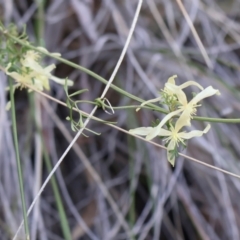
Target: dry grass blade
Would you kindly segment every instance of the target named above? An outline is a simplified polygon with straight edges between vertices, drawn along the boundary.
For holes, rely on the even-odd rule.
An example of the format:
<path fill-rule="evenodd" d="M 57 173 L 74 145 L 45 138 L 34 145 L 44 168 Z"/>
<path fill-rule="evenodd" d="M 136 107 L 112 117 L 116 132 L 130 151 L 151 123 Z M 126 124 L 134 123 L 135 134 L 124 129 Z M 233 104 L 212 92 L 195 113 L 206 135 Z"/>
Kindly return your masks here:
<path fill-rule="evenodd" d="M 179 6 L 179 7 L 183 14 L 189 26 L 196 41 L 199 48 L 206 63 L 209 68 L 212 69 L 213 67 L 213 66 L 209 57 L 202 43 L 201 39 L 200 39 L 198 34 L 193 24 L 193 23 L 190 18 L 181 0 L 176 0 L 176 1 Z"/>
<path fill-rule="evenodd" d="M 149 142 L 138 136 L 129 135 L 128 130 L 142 126 L 150 126 L 151 122 L 164 117 L 161 113 L 145 109 L 135 113 L 135 108 L 121 109 L 122 106 L 139 104 L 109 87 L 110 82 L 127 92 L 146 100 L 157 98 L 167 79 L 174 74 L 178 75 L 177 84 L 181 84 L 189 80 L 196 81 L 204 87 L 211 85 L 221 91 L 221 97 L 205 99 L 196 115 L 230 119 L 240 118 L 239 90 L 240 66 L 239 52 L 240 46 L 240 34 L 239 1 L 231 0 L 217 1 L 213 0 L 193 1 L 188 0 L 162 1 L 143 0 L 140 14 L 135 13 L 141 1 L 94 0 L 82 1 L 73 0 L 67 1 L 52 0 L 47 2 L 43 9 L 45 17 L 40 20 L 42 24 L 42 43 L 51 52 L 60 52 L 64 58 L 82 66 L 110 81 L 105 91 L 105 86 L 89 75 L 48 57 L 44 59 L 44 65 L 56 64 L 55 75 L 61 78 L 68 77 L 74 81 L 74 86 L 69 89 L 69 95 L 82 89 L 89 90 L 73 97 L 75 101 L 93 101 L 104 94 L 111 106 L 118 106 L 113 115 L 109 115 L 99 107 L 91 118 L 92 104 L 79 102 L 78 106 L 82 111 L 83 119 L 90 118 L 87 128 L 102 134 L 97 136 L 85 131 L 90 137 L 76 137 L 76 142 L 68 153 L 56 172 L 60 193 L 72 236 L 82 240 L 95 239 L 130 239 L 130 233 L 133 239 L 181 239 L 212 240 L 239 239 L 240 220 L 239 222 L 240 208 L 238 201 L 240 194 L 239 180 L 240 170 L 239 162 L 240 156 L 239 142 L 240 130 L 239 124 L 211 123 L 211 130 L 203 137 L 190 140 L 188 146 L 176 160 L 176 168 L 171 168 L 167 161 L 165 148 L 156 142 Z M 41 115 L 35 108 L 31 113 L 27 90 L 15 91 L 19 142 L 24 179 L 26 203 L 29 207 L 40 180 L 45 181 L 48 175 L 45 165 L 40 166 L 41 157 L 36 128 L 31 116 L 36 116 L 41 124 L 46 149 L 54 166 L 74 137 L 69 123 L 66 119 L 70 112 L 65 103 L 66 97 L 63 87 L 51 82 L 51 92 L 35 94 L 40 100 Z M 12 239 L 21 220 L 22 215 L 11 129 L 11 121 L 5 109 L 9 96 L 4 90 L 7 84 L 6 77 L 1 72 L 0 92 L 0 240 Z M 37 208 L 38 214 L 32 212 L 30 228 L 33 239 L 64 239 L 53 192 L 51 186 L 47 184 Z M 10 22 L 16 23 L 20 31 L 25 22 L 27 33 L 33 43 L 38 37 L 38 4 L 25 0 L 19 1 L 2 1 L 1 9 L 3 22 L 7 27 Z M 137 21 L 131 43 L 120 65 L 119 59 L 124 47 L 135 14 Z M 192 121 L 191 129 L 203 129 L 206 124 L 201 121 Z M 186 93 L 189 100 L 196 89 L 188 87 Z M 77 121 L 78 113 L 73 110 L 73 119 Z M 18 237 L 24 239 L 23 230 Z M 106 124 L 107 120 L 118 124 Z"/>

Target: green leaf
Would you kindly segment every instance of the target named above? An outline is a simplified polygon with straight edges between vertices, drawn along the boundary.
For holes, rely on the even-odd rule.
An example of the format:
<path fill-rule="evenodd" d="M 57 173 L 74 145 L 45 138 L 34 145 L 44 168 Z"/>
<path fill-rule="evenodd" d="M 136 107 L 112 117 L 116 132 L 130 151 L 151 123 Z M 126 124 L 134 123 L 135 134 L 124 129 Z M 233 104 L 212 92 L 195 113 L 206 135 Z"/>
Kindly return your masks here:
<path fill-rule="evenodd" d="M 84 89 L 77 91 L 69 95 L 68 96 L 68 97 L 72 97 L 76 95 L 80 94 L 84 92 L 87 92 L 89 90 L 87 89 Z"/>
<path fill-rule="evenodd" d="M 99 136 L 100 135 L 102 134 L 100 133 L 98 133 L 94 131 L 87 128 L 84 129 Z"/>
<path fill-rule="evenodd" d="M 73 122 L 71 120 L 71 127 L 72 131 L 74 131 L 75 133 L 76 129 L 75 131 L 75 126 Z"/>
<path fill-rule="evenodd" d="M 67 96 L 68 97 L 69 97 L 68 92 L 67 78 L 65 79 L 64 88 L 65 92 Z"/>
<path fill-rule="evenodd" d="M 160 122 L 160 119 L 156 119 L 155 121 L 152 121 L 151 126 L 154 127 L 158 126 Z"/>
<path fill-rule="evenodd" d="M 177 146 L 175 146 L 175 148 L 169 151 L 170 155 L 170 159 L 177 158 L 179 155 L 177 148 Z"/>
<path fill-rule="evenodd" d="M 68 108 L 71 108 L 71 103 L 69 99 L 67 99 L 66 102 Z"/>

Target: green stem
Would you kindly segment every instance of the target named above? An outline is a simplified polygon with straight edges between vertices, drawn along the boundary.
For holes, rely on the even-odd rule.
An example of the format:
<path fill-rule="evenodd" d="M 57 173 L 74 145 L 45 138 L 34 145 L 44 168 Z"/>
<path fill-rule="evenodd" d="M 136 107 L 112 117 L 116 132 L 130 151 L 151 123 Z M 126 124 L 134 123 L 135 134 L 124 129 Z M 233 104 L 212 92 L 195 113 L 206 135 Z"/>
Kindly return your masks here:
<path fill-rule="evenodd" d="M 202 117 L 196 116 L 192 118 L 195 120 L 200 121 L 212 122 L 219 123 L 240 123 L 240 119 L 230 119 L 218 118 Z M 112 105 L 112 109 L 120 109 L 139 108 L 149 109 L 155 111 L 152 107 L 136 105 L 130 105 L 128 106 L 123 106 L 113 107 Z M 110 109 L 111 107 L 105 104 L 103 104 L 104 106 L 105 107 Z M 163 112 L 167 114 L 171 112 L 166 112 Z M 176 116 L 174 117 L 178 117 L 180 116 Z M 91 103 L 93 103 L 92 101 Z M 157 109 L 156 111 L 158 111 Z"/>
<path fill-rule="evenodd" d="M 104 84 L 107 84 L 108 82 L 107 80 L 95 73 L 84 67 L 67 60 L 57 56 L 51 53 L 47 53 L 37 47 L 35 47 L 29 44 L 27 44 L 23 41 L 15 37 L 10 34 L 5 30 L 1 28 L 0 29 L 0 30 L 3 34 L 12 39 L 16 42 L 26 47 L 39 52 L 48 56 L 56 59 L 59 61 L 82 71 L 89 75 L 98 80 Z M 227 119 L 217 118 L 197 117 L 193 117 L 193 120 L 202 121 L 212 122 L 227 123 L 240 123 L 240 119 Z M 142 103 L 146 101 L 136 96 L 129 93 L 113 84 L 111 84 L 110 87 L 121 94 L 129 98 L 137 101 Z M 168 114 L 168 111 L 151 103 L 146 104 L 153 109 L 152 110 L 164 113 L 164 114 Z"/>
<path fill-rule="evenodd" d="M 57 182 L 55 177 L 54 174 L 50 180 L 53 189 L 54 195 L 56 202 L 60 218 L 61 227 L 63 232 L 64 238 L 66 240 L 70 240 L 72 239 L 69 224 L 67 220 L 67 218 L 63 205 L 60 193 L 59 192 Z M 41 134 L 42 143 L 43 149 L 43 154 L 46 166 L 49 173 L 51 172 L 53 168 L 45 145 Z"/>
<path fill-rule="evenodd" d="M 28 221 L 26 207 L 25 199 L 24 194 L 24 190 L 22 172 L 20 158 L 19 150 L 18 145 L 17 127 L 15 110 L 14 91 L 13 85 L 13 81 L 10 77 L 9 82 L 10 80 L 10 93 L 11 107 L 12 121 L 12 125 L 14 141 L 16 156 L 17 165 L 18 173 L 19 186 L 20 190 L 21 199 L 23 214 L 24 221 L 24 225 L 26 237 L 27 240 L 30 239 L 29 232 Z"/>
<path fill-rule="evenodd" d="M 56 202 L 57 207 L 60 218 L 60 222 L 64 238 L 64 239 L 69 240 L 71 240 L 71 233 L 68 221 L 67 222 L 67 217 L 64 209 L 61 197 L 56 180 L 55 176 L 52 176 L 51 180 L 50 180 L 54 195 Z M 35 110 L 37 106 L 36 106 L 33 93 L 30 93 L 29 98 L 31 109 L 31 114 L 34 122 L 35 122 L 37 133 L 40 136 L 42 147 L 44 161 L 47 167 L 48 172 L 50 173 L 52 169 L 52 166 L 50 158 L 48 153 L 46 147 L 45 143 L 43 139 L 43 135 L 41 126 L 39 125 L 35 116 Z"/>
<path fill-rule="evenodd" d="M 62 201 L 55 176 L 53 176 L 50 180 L 52 186 L 55 199 L 60 219 L 60 222 L 64 238 L 64 239 L 69 240 L 71 240 L 71 233 L 69 225 Z M 47 0 L 35 0 L 35 1 L 38 6 L 37 14 L 37 18 L 35 22 L 35 26 L 36 34 L 37 41 L 40 46 L 44 46 L 44 18 L 45 20 L 44 8 L 46 1 Z M 50 173 L 52 169 L 52 165 L 50 159 L 43 137 L 43 135 L 41 125 L 38 124 L 37 120 L 34 116 L 36 114 L 32 114 L 36 125 L 37 132 L 41 139 L 43 155 L 44 160 L 47 167 L 48 172 Z M 31 109 L 32 113 L 35 113 L 34 112 L 35 106 L 36 105 L 32 94 L 30 95 Z"/>
<path fill-rule="evenodd" d="M 129 219 L 129 224 L 132 230 L 136 220 L 136 203 L 135 192 L 136 190 L 134 184 L 136 176 L 135 175 L 134 168 L 135 164 L 134 163 L 134 159 L 131 153 L 132 152 L 134 152 L 135 148 L 135 139 L 128 135 L 127 138 L 127 140 L 129 148 L 128 148 L 130 153 L 129 156 L 129 171 L 130 187 L 129 192 L 130 190 L 129 196 L 130 194 L 130 200 Z M 130 125 L 131 126 L 134 121 L 135 123 L 135 115 L 134 115 L 131 110 L 128 115 L 128 121 Z M 135 240 L 136 238 L 133 234 L 131 237 L 131 240 Z"/>
<path fill-rule="evenodd" d="M 37 17 L 35 23 L 36 38 L 39 45 L 42 46 L 43 46 L 43 38 L 42 38 L 44 34 L 44 19 L 45 15 L 44 12 L 45 0 L 35 0 L 36 3 L 38 7 L 37 10 Z"/>

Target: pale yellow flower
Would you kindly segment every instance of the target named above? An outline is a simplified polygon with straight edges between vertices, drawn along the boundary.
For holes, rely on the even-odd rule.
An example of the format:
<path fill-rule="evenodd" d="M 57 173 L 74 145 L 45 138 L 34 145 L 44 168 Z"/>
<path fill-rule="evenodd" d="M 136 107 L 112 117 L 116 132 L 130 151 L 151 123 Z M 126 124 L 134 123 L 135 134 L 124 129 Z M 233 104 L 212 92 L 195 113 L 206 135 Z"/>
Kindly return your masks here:
<path fill-rule="evenodd" d="M 42 52 L 47 54 L 51 54 L 51 56 L 57 57 L 61 57 L 61 54 L 59 53 L 54 52 L 53 54 L 51 51 L 51 53 L 45 48 L 41 47 L 37 47 L 37 49 L 38 49 Z"/>
<path fill-rule="evenodd" d="M 215 95 L 220 95 L 220 94 L 219 90 L 215 89 L 211 86 L 209 86 L 195 96 L 191 101 L 187 102 L 188 101 L 184 98 L 178 98 L 180 104 L 179 109 L 183 111 L 183 113 L 182 114 L 185 119 L 188 119 L 188 121 L 187 125 L 191 125 L 190 121 L 193 115 L 196 115 L 197 110 L 197 106 L 198 107 L 202 105 L 197 103 L 199 102 L 205 98 Z"/>
<path fill-rule="evenodd" d="M 36 72 L 25 69 L 27 68 L 22 68 L 22 73 L 14 72 L 16 71 L 10 72 L 8 71 L 11 66 L 11 64 L 8 64 L 7 68 L 6 66 L 6 74 L 10 76 L 17 81 L 17 83 L 24 87 L 27 85 L 37 89 L 38 90 L 43 91 L 44 89 L 49 90 L 49 88 L 50 90 L 48 77 L 42 74 L 40 74 Z"/>
<path fill-rule="evenodd" d="M 178 110 L 172 112 L 166 115 L 159 124 L 159 125 L 153 128 L 146 137 L 147 140 L 150 140 L 158 136 L 161 129 L 164 125 L 168 121 L 173 117 L 181 113 L 182 113 L 182 120 L 185 121 L 184 125 L 186 125 L 190 126 L 191 124 L 191 120 L 192 116 L 196 114 L 197 109 L 196 108 L 201 105 L 197 104 L 197 103 L 205 98 L 215 95 L 220 95 L 220 94 L 219 90 L 215 89 L 211 86 L 210 86 L 205 89 L 199 93 L 189 102 L 188 103 L 185 95 L 184 97 L 181 93 L 179 94 L 178 95 L 179 91 L 176 91 L 176 95 L 178 96 L 178 100 L 181 105 L 180 105 Z"/>
<path fill-rule="evenodd" d="M 177 120 L 174 126 L 171 125 L 170 131 L 162 128 L 157 132 L 157 136 L 162 136 L 167 138 L 163 139 L 167 142 L 168 142 L 167 151 L 167 157 L 169 162 L 174 166 L 175 162 L 175 157 L 173 153 L 170 151 L 172 151 L 178 146 L 179 142 L 183 143 L 184 145 L 184 139 L 189 139 L 195 137 L 199 137 L 208 132 L 210 128 L 210 127 L 209 123 L 206 128 L 202 131 L 196 130 L 191 131 L 187 133 L 183 131 L 184 132 L 179 132 L 185 124 L 186 122 L 183 115 Z M 149 134 L 156 129 L 152 127 L 141 127 L 139 128 L 129 130 L 130 133 L 139 135 L 144 136 L 150 135 Z"/>
<path fill-rule="evenodd" d="M 130 130 L 130 133 L 137 134 L 142 136 L 146 136 L 146 140 L 150 140 L 158 136 L 163 136 L 168 143 L 168 160 L 173 166 L 175 162 L 175 152 L 179 142 L 183 144 L 185 139 L 189 139 L 193 137 L 197 137 L 201 136 L 205 133 L 207 133 L 210 128 L 210 124 L 202 131 L 195 130 L 188 133 L 184 132 L 180 132 L 183 126 L 187 126 L 191 125 L 192 116 L 196 114 L 197 108 L 201 105 L 197 103 L 206 98 L 215 95 L 220 95 L 219 91 L 210 86 L 205 89 L 200 85 L 193 81 L 189 81 L 178 86 L 175 83 L 176 74 L 175 76 L 170 77 L 165 85 L 164 89 L 162 90 L 164 95 L 155 99 L 148 100 L 140 105 L 142 106 L 151 102 L 156 102 L 164 99 L 169 107 L 176 109 L 176 105 L 178 109 L 166 115 L 156 127 L 142 127 Z M 191 85 L 197 87 L 202 90 L 188 103 L 186 95 L 183 91 L 183 89 Z M 176 122 L 174 127 L 170 121 L 170 131 L 162 128 L 172 117 L 178 117 L 178 120 Z M 170 96 L 170 100 L 166 99 Z"/>
<path fill-rule="evenodd" d="M 188 81 L 178 86 L 175 83 L 175 78 L 177 78 L 177 75 L 174 75 L 170 77 L 165 85 L 164 89 L 162 91 L 169 96 L 173 97 L 177 96 L 175 100 L 180 97 L 181 99 L 185 99 L 187 100 L 186 96 L 182 89 L 183 89 L 192 85 L 192 86 L 196 86 L 200 89 L 203 90 L 203 87 L 199 84 L 193 81 Z M 161 96 L 144 102 L 139 106 L 143 106 L 149 103 L 152 103 L 160 101 L 164 98 Z M 137 108 L 136 111 L 139 111 L 140 108 Z"/>
<path fill-rule="evenodd" d="M 169 96 L 177 96 L 177 99 L 182 98 L 180 99 L 185 99 L 187 102 L 187 98 L 184 92 L 183 91 L 184 88 L 191 86 L 195 86 L 202 90 L 204 89 L 201 85 L 194 81 L 188 81 L 178 86 L 175 83 L 175 79 L 177 76 L 178 75 L 174 75 L 168 79 L 167 83 L 165 83 L 165 86 L 163 92 L 167 94 Z"/>
<path fill-rule="evenodd" d="M 35 62 L 39 61 L 40 57 L 40 54 L 39 53 L 32 50 L 28 50 L 24 55 L 20 61 L 21 62 L 23 66 L 29 64 L 27 63 Z"/>
<path fill-rule="evenodd" d="M 51 72 L 56 66 L 52 64 L 44 68 L 38 62 L 40 57 L 39 53 L 32 50 L 28 50 L 20 61 L 21 65 L 21 73 L 15 72 L 10 72 L 8 71 L 11 66 L 9 63 L 6 69 L 6 74 L 10 76 L 16 80 L 16 81 L 22 85 L 26 84 L 41 91 L 45 90 L 50 90 L 49 79 L 53 80 L 59 84 L 64 85 L 65 83 L 65 79 L 61 79 L 56 77 L 51 74 Z M 73 85 L 73 81 L 69 80 L 67 80 L 67 84 L 68 86 L 72 86 Z"/>

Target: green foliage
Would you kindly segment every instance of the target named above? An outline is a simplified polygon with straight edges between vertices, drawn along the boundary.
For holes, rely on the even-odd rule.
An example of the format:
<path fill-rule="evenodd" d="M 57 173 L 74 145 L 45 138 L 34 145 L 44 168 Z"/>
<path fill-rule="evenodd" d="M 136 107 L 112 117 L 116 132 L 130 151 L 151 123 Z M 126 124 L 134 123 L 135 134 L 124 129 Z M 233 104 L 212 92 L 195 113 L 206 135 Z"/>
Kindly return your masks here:
<path fill-rule="evenodd" d="M 26 26 L 24 26 L 21 33 L 19 35 L 17 28 L 15 24 L 10 24 L 6 29 L 1 22 L 0 27 L 1 32 L 0 41 L 0 62 L 1 66 L 6 67 L 10 62 L 15 70 L 16 69 L 21 58 L 26 52 L 26 51 L 30 49 L 26 45 L 30 45 L 26 31 Z M 16 42 L 13 38 L 9 37 L 8 38 L 8 34 L 15 37 L 22 41 L 25 45 L 21 45 Z"/>
<path fill-rule="evenodd" d="M 114 114 L 114 111 L 110 103 L 107 98 L 102 98 L 104 99 L 100 98 L 96 98 L 98 99 L 95 99 L 95 102 L 98 107 L 101 108 L 107 113 L 111 115 Z M 107 107 L 111 109 L 112 112 L 107 111 L 106 109 Z M 107 104 L 106 106 L 105 102 L 106 100 Z"/>
<path fill-rule="evenodd" d="M 158 126 L 160 122 L 160 119 L 155 119 L 157 120 L 153 120 L 151 123 L 151 126 L 154 127 Z"/>
<path fill-rule="evenodd" d="M 171 161 L 178 157 L 179 155 L 179 153 L 176 144 L 174 148 L 175 149 L 169 150 L 170 155 L 170 159 L 169 160 Z"/>
<path fill-rule="evenodd" d="M 163 101 L 162 99 L 162 102 L 159 102 L 163 105 L 167 105 L 169 109 L 170 113 L 171 112 L 177 109 L 179 105 L 179 102 L 176 95 L 174 94 L 175 95 L 170 95 L 163 90 L 161 93 Z"/>
<path fill-rule="evenodd" d="M 85 101 L 75 101 L 71 98 L 74 96 L 76 96 L 89 90 L 87 89 L 85 89 L 79 90 L 71 94 L 68 93 L 68 89 L 67 80 L 66 78 L 64 88 L 66 95 L 67 99 L 66 102 L 68 109 L 69 107 L 70 113 L 69 111 L 69 116 L 66 117 L 66 120 L 70 122 L 72 131 L 78 131 L 82 128 L 84 127 L 83 118 L 84 117 L 80 110 L 78 106 L 78 103 L 83 102 Z M 76 122 L 73 118 L 73 110 L 77 110 L 78 114 L 78 119 Z M 87 128 L 85 128 L 83 129 L 98 135 L 100 135 L 100 133 L 97 133 Z M 87 135 L 83 133 L 84 137 L 88 137 Z"/>

